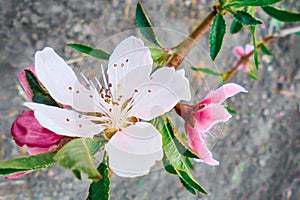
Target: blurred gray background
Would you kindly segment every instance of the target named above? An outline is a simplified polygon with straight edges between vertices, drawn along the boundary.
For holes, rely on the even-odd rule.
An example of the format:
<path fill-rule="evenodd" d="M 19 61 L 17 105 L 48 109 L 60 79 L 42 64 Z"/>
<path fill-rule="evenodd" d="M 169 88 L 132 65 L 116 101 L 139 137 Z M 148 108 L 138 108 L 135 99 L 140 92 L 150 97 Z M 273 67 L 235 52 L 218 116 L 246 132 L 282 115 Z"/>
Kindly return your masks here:
<path fill-rule="evenodd" d="M 184 189 L 177 177 L 168 174 L 161 170 L 156 171 L 147 176 L 134 179 L 124 179 L 114 175 L 111 180 L 111 199 L 161 199 L 165 200 L 186 199 L 294 199 L 299 199 L 300 193 L 300 168 L 299 164 L 300 156 L 300 107 L 299 103 L 300 87 L 299 53 L 300 51 L 299 36 L 292 35 L 275 40 L 271 45 L 271 49 L 276 55 L 272 57 L 263 57 L 258 81 L 249 80 L 246 74 L 241 72 L 231 80 L 245 86 L 250 92 L 246 95 L 240 95 L 229 100 L 229 105 L 238 111 L 225 128 L 223 133 L 213 151 L 216 159 L 220 161 L 220 166 L 212 167 L 199 163 L 195 164 L 194 176 L 206 189 L 210 194 L 206 196 L 202 195 L 193 196 Z M 70 42 L 77 42 L 95 46 L 104 39 L 112 35 L 125 30 L 136 28 L 135 17 L 136 0 L 113 1 L 103 0 L 92 0 L 88 1 L 80 0 L 67 1 L 0 0 L 0 7 L 0 149 L 0 160 L 8 159 L 27 154 L 25 150 L 16 146 L 10 134 L 10 127 L 16 116 L 25 108 L 21 105 L 25 101 L 17 88 L 17 75 L 23 69 L 34 64 L 34 53 L 46 46 L 51 46 L 66 60 L 79 57 L 78 54 L 65 45 Z M 86 181 L 81 182 L 72 177 L 71 172 L 56 166 L 35 172 L 20 179 L 9 181 L 0 178 L 0 200 L 5 199 L 86 199 L 88 185 Z M 213 2 L 204 0 L 195 1 L 181 0 L 163 1 L 156 0 L 152 1 L 141 1 L 154 26 L 168 28 L 187 34 L 201 21 L 210 10 Z M 229 69 L 235 60 L 231 52 L 234 46 L 250 43 L 251 39 L 248 28 L 239 34 L 233 35 L 227 34 L 223 51 L 217 61 L 218 69 L 223 70 Z M 300 2 L 296 0 L 286 0 L 282 5 L 291 10 L 300 12 Z M 264 36 L 270 31 L 270 20 L 262 13 L 260 16 L 266 21 L 265 26 L 258 29 L 258 34 Z M 200 41 L 207 45 L 207 35 Z M 284 28 L 298 25 L 283 24 Z M 228 24 L 230 18 L 226 16 Z"/>

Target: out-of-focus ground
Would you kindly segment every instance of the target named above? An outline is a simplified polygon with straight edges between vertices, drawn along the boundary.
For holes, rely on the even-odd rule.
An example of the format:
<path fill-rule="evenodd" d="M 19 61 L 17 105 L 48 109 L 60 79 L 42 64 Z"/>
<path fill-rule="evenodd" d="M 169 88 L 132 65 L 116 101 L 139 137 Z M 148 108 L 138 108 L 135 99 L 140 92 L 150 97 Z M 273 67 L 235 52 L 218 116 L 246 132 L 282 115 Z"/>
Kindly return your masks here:
<path fill-rule="evenodd" d="M 223 133 L 213 151 L 216 159 L 220 161 L 220 166 L 212 167 L 199 163 L 195 164 L 194 177 L 210 192 L 208 196 L 193 196 L 184 189 L 177 177 L 168 174 L 161 170 L 156 171 L 147 176 L 134 179 L 124 179 L 114 175 L 111 181 L 111 199 L 163 199 L 167 200 L 176 199 L 274 199 L 299 199 L 300 195 L 300 110 L 299 99 L 300 91 L 299 36 L 292 35 L 285 38 L 276 39 L 270 47 L 276 56 L 263 58 L 258 81 L 250 80 L 242 71 L 231 80 L 240 84 L 250 90 L 247 95 L 240 95 L 229 100 L 229 105 L 238 111 L 225 128 Z M 113 34 L 136 27 L 135 22 L 136 0 L 110 1 L 51 1 L 0 0 L 0 6 L 0 141 L 0 159 L 10 159 L 27 153 L 23 150 L 17 147 L 10 134 L 10 127 L 16 116 L 24 109 L 23 104 L 24 100 L 17 88 L 17 75 L 23 68 L 34 64 L 34 53 L 46 46 L 52 46 L 65 60 L 80 56 L 65 45 L 70 42 L 78 42 L 95 46 L 101 41 Z M 17 180 L 9 181 L 0 178 L 0 199 L 85 199 L 88 185 L 86 181 L 81 182 L 75 179 L 70 172 L 58 166 L 54 166 L 34 173 Z M 142 2 L 154 26 L 169 28 L 187 34 L 198 24 L 211 9 L 211 2 L 203 0 L 199 1 L 190 1 L 176 0 L 163 2 L 156 0 Z M 248 29 L 236 35 L 227 35 L 225 45 L 221 55 L 216 61 L 220 70 L 229 69 L 235 60 L 231 52 L 234 46 L 243 45 L 251 41 Z M 300 12 L 300 1 L 290 0 L 282 4 L 288 9 Z M 266 29 L 259 28 L 258 34 L 267 35 L 271 19 L 267 18 Z M 202 43 L 207 44 L 207 37 L 202 39 Z M 284 28 L 293 26 L 285 24 Z M 263 19 L 267 17 L 262 14 Z"/>

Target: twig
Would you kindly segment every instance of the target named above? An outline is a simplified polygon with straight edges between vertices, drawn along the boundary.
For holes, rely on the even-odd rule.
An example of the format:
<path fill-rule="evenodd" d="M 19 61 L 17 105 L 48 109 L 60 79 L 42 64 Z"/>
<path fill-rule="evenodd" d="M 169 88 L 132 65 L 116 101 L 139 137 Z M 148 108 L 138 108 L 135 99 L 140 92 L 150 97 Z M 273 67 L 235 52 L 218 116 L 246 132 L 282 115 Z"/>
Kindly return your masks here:
<path fill-rule="evenodd" d="M 211 11 L 208 15 L 193 31 L 189 36 L 189 37 L 184 40 L 179 44 L 175 47 L 173 49 L 175 50 L 175 54 L 171 57 L 166 66 L 173 67 L 176 69 L 178 68 L 186 56 L 190 51 L 196 43 L 209 29 L 211 25 L 214 18 L 217 14 L 218 13 L 216 7 L 214 7 L 213 11 Z"/>

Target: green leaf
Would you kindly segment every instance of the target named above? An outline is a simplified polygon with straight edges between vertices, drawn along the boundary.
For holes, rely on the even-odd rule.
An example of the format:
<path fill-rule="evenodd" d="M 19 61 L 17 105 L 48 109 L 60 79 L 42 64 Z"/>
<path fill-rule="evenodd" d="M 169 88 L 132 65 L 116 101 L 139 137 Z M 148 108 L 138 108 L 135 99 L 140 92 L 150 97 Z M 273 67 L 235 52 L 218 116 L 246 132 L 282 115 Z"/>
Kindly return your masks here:
<path fill-rule="evenodd" d="M 195 71 L 199 71 L 215 76 L 222 76 L 222 74 L 213 70 L 209 68 L 200 68 L 192 67 L 190 68 Z"/>
<path fill-rule="evenodd" d="M 232 22 L 232 23 L 230 27 L 230 33 L 233 34 L 237 33 L 242 30 L 243 26 L 241 23 L 239 23 L 235 18 Z"/>
<path fill-rule="evenodd" d="M 190 158 L 185 156 L 185 161 L 188 167 L 192 170 L 194 170 L 194 167 L 192 162 Z"/>
<path fill-rule="evenodd" d="M 48 167 L 56 163 L 57 161 L 53 158 L 57 152 L 58 151 L 51 151 L 46 153 L 33 155 L 27 156 L 22 157 L 10 160 L 5 160 L 0 162 L 0 175 L 3 176 L 18 172 L 22 172 L 31 170 L 35 170 Z"/>
<path fill-rule="evenodd" d="M 199 158 L 198 154 L 189 147 L 179 134 L 178 132 L 172 123 L 169 119 L 170 118 L 166 118 L 165 123 L 165 124 L 170 131 L 170 136 L 172 137 L 175 144 L 178 150 L 182 155 L 192 158 Z"/>
<path fill-rule="evenodd" d="M 141 33 L 147 40 L 156 45 L 162 48 L 163 48 L 162 44 L 158 41 L 157 37 L 152 27 L 152 25 L 149 18 L 145 12 L 140 2 L 138 2 L 136 9 L 136 21 Z"/>
<path fill-rule="evenodd" d="M 92 155 L 96 153 L 104 144 L 103 140 L 98 138 L 94 139 L 84 138 L 79 138 L 71 141 L 58 151 L 54 158 L 54 159 L 58 161 L 61 166 L 69 169 L 82 171 L 88 174 L 89 178 L 97 180 L 101 178 L 101 176 L 97 170 L 93 163 L 94 159 L 93 159 Z"/>
<path fill-rule="evenodd" d="M 95 181 L 91 184 L 89 189 L 88 200 L 108 200 L 110 197 L 110 181 L 108 164 L 107 159 L 107 155 L 105 152 L 102 163 L 101 162 L 99 166 L 97 169 L 102 176 L 103 178 L 98 181 Z"/>
<path fill-rule="evenodd" d="M 234 16 L 236 20 L 240 23 L 245 26 L 254 25 L 262 24 L 263 23 L 259 20 L 255 18 L 245 11 L 238 11 L 234 13 Z"/>
<path fill-rule="evenodd" d="M 188 191 L 192 194 L 196 195 L 197 193 L 197 191 L 183 180 L 181 177 L 180 180 L 182 184 L 186 189 Z"/>
<path fill-rule="evenodd" d="M 226 33 L 226 24 L 222 14 L 217 14 L 215 18 L 214 19 L 210 33 L 209 39 L 210 47 L 210 55 L 213 61 L 215 59 L 220 51 L 220 50 L 222 46 L 223 40 Z"/>
<path fill-rule="evenodd" d="M 252 6 L 265 6 L 270 5 L 281 1 L 283 0 L 233 0 L 227 5 L 229 6 L 233 6 L 239 8 L 237 7 Z"/>
<path fill-rule="evenodd" d="M 256 34 L 256 28 L 255 26 L 251 26 L 250 28 L 251 30 L 253 42 L 254 48 L 254 61 L 257 71 L 259 68 L 259 63 L 260 65 L 259 60 L 259 59 L 257 47 Z"/>
<path fill-rule="evenodd" d="M 258 80 L 258 75 L 256 71 L 253 69 L 251 67 L 248 73 L 248 77 L 255 80 Z"/>
<path fill-rule="evenodd" d="M 110 53 L 102 49 L 98 48 L 94 48 L 86 45 L 75 43 L 71 43 L 66 45 L 78 51 L 87 55 L 95 58 L 101 60 L 108 60 L 110 56 Z"/>
<path fill-rule="evenodd" d="M 265 44 L 261 43 L 260 45 L 262 53 L 266 55 L 272 56 L 273 54 L 272 53 Z"/>
<path fill-rule="evenodd" d="M 177 175 L 177 173 L 173 166 L 172 166 L 170 162 L 166 157 L 165 154 L 162 160 L 163 164 L 163 165 L 165 169 L 168 173 Z"/>
<path fill-rule="evenodd" d="M 237 113 L 235 110 L 228 106 L 225 106 L 225 107 L 230 114 L 233 115 Z"/>
<path fill-rule="evenodd" d="M 192 176 L 188 168 L 183 160 L 179 151 L 176 145 L 172 136 L 173 134 L 174 136 L 173 129 L 167 124 L 170 124 L 170 122 L 166 116 L 162 116 L 151 121 L 156 127 L 158 129 L 162 136 L 163 146 L 164 152 L 167 159 L 171 164 L 174 169 L 178 175 L 189 187 L 202 193 L 207 194 L 207 193 Z"/>
<path fill-rule="evenodd" d="M 266 7 L 262 7 L 263 11 L 270 16 L 280 21 L 285 22 L 299 22 L 300 20 L 300 13 L 296 12 L 291 12 L 286 10 L 280 9 L 276 7 L 272 6 L 264 6 Z"/>
<path fill-rule="evenodd" d="M 178 175 L 176 171 L 172 165 L 169 160 L 167 160 L 166 156 L 164 156 L 162 162 L 163 160 L 163 164 L 166 171 L 171 174 Z M 195 195 L 196 195 L 197 191 L 183 180 L 183 179 L 179 177 L 180 180 L 183 185 L 186 189 L 186 190 Z"/>
<path fill-rule="evenodd" d="M 82 180 L 81 173 L 81 172 L 82 171 L 76 169 L 72 170 L 72 172 L 74 176 L 75 177 L 79 180 Z"/>
<path fill-rule="evenodd" d="M 52 106 L 60 107 L 60 105 L 53 99 L 45 88 L 41 86 L 39 82 L 35 76 L 31 71 L 27 70 L 25 70 L 25 72 L 26 78 L 31 90 L 33 93 L 32 101 L 34 102 Z"/>
<path fill-rule="evenodd" d="M 149 47 L 150 53 L 151 51 L 151 56 L 154 62 L 158 63 L 160 65 L 164 65 L 165 63 L 172 54 L 173 53 L 168 53 L 168 52 L 164 50 L 164 51 L 151 47 Z"/>

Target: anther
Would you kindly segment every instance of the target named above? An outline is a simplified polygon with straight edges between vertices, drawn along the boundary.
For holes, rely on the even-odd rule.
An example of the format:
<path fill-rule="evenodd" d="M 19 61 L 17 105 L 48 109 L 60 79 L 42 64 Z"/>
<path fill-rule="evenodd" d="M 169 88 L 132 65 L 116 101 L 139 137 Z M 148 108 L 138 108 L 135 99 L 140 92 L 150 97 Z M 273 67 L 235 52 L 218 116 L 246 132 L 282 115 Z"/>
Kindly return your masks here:
<path fill-rule="evenodd" d="M 149 93 L 151 93 L 153 91 L 149 89 L 148 92 Z"/>
<path fill-rule="evenodd" d="M 115 67 L 117 67 L 117 64 L 112 65 Z"/>
<path fill-rule="evenodd" d="M 137 93 L 139 91 L 137 89 L 133 89 L 135 90 L 133 91 Z"/>
<path fill-rule="evenodd" d="M 121 67 L 124 67 L 124 63 L 123 64 L 122 62 Z"/>
<path fill-rule="evenodd" d="M 66 121 L 69 122 L 71 120 L 68 118 L 66 118 Z"/>
<path fill-rule="evenodd" d="M 71 85 L 70 87 L 68 87 L 69 90 L 73 90 L 72 89 Z"/>
<path fill-rule="evenodd" d="M 82 124 L 79 124 L 79 127 L 82 128 Z"/>
<path fill-rule="evenodd" d="M 130 60 L 126 59 L 125 62 L 128 62 Z"/>

